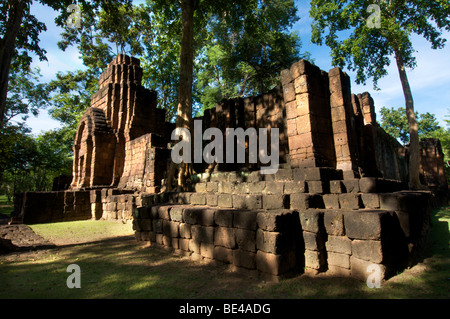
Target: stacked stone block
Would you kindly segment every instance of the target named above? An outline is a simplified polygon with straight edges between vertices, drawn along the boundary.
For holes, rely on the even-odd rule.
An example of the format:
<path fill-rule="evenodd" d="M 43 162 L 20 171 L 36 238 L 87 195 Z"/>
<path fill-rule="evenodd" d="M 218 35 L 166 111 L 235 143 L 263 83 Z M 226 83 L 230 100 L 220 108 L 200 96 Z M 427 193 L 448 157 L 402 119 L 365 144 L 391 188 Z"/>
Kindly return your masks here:
<path fill-rule="evenodd" d="M 161 186 L 161 182 L 165 177 L 164 173 L 167 168 L 168 160 L 170 156 L 169 150 L 165 147 L 164 139 L 155 134 L 147 134 L 126 143 L 125 150 L 124 170 L 119 183 L 118 188 L 131 189 L 151 193 L 158 193 Z"/>
<path fill-rule="evenodd" d="M 288 155 L 287 135 L 285 117 L 285 108 L 284 101 L 281 90 L 278 87 L 268 92 L 257 96 L 242 98 L 226 99 L 217 104 L 215 108 L 205 110 L 203 116 L 195 119 L 201 119 L 202 123 L 203 131 L 212 127 L 217 127 L 225 134 L 227 128 L 242 128 L 246 130 L 253 127 L 258 132 L 259 127 L 268 129 L 268 143 L 270 143 L 270 128 L 278 128 L 279 132 L 279 163 L 286 163 Z M 238 170 L 244 167 L 255 169 L 263 165 L 259 161 L 256 163 L 249 163 L 249 153 L 248 142 L 246 142 L 245 150 L 246 152 L 245 163 L 220 163 L 218 166 L 220 170 L 233 171 Z M 226 154 L 226 145 L 224 145 L 224 154 Z"/>
<path fill-rule="evenodd" d="M 270 213 L 254 210 L 221 209 L 202 206 L 178 205 L 163 204 L 136 208 L 133 224 L 137 240 L 146 240 L 171 249 L 180 254 L 188 256 L 196 260 L 216 260 L 240 268 L 251 270 L 257 270 L 263 274 L 271 276 L 278 276 L 297 269 L 296 249 L 298 249 L 295 234 L 295 219 L 296 213 L 286 210 Z"/>
<path fill-rule="evenodd" d="M 349 171 L 357 171 L 359 166 L 358 162 L 357 145 L 356 124 L 354 119 L 355 115 L 351 97 L 350 77 L 339 68 L 334 68 L 329 71 L 329 78 L 330 100 L 332 126 L 334 139 L 334 144 L 336 155 L 336 168 Z"/>
<path fill-rule="evenodd" d="M 442 197 L 442 200 L 444 203 L 447 196 L 448 186 L 447 177 L 445 173 L 444 160 L 443 162 L 444 155 L 442 151 L 441 142 L 437 139 L 430 139 L 423 139 L 420 141 L 421 157 L 421 169 L 422 183 L 431 187 L 437 191 L 438 196 Z"/>
<path fill-rule="evenodd" d="M 75 189 L 98 187 L 117 186 L 126 168 L 125 178 L 132 178 L 136 180 L 136 184 L 142 184 L 141 167 L 135 162 L 141 159 L 130 159 L 131 153 L 137 154 L 141 151 L 139 142 L 132 142 L 136 139 L 150 133 L 159 134 L 166 144 L 171 134 L 167 131 L 172 127 L 165 122 L 165 111 L 156 108 L 157 100 L 156 92 L 147 90 L 141 85 L 142 73 L 139 60 L 123 55 L 119 55 L 108 66 L 100 77 L 100 87 L 98 92 L 91 97 L 91 107 L 86 110 L 78 127 L 74 147 L 74 160 L 73 179 L 71 187 Z M 130 176 L 130 170 L 137 170 L 138 176 Z M 136 150 L 131 149 L 136 144 Z"/>
<path fill-rule="evenodd" d="M 329 91 L 328 74 L 305 60 L 301 60 L 288 69 L 281 72 L 281 78 L 283 89 L 283 93 L 286 110 L 286 117 L 289 154 L 290 163 L 292 167 L 334 167 L 336 161 L 334 152 L 333 135 L 331 124 L 331 114 L 329 106 Z"/>

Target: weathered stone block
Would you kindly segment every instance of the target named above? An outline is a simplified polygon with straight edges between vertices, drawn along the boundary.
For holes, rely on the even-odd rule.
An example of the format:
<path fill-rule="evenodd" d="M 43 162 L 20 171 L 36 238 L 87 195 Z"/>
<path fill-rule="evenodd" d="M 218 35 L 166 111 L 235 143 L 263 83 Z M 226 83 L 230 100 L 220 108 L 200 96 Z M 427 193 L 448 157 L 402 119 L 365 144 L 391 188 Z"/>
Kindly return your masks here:
<path fill-rule="evenodd" d="M 180 237 L 183 238 L 190 239 L 191 237 L 191 225 L 186 223 L 180 223 L 179 228 Z"/>
<path fill-rule="evenodd" d="M 339 194 L 339 201 L 341 209 L 353 210 L 357 210 L 361 208 L 362 206 L 360 198 L 360 194 L 354 193 L 350 193 L 348 194 Z"/>
<path fill-rule="evenodd" d="M 152 227 L 153 231 L 157 233 L 162 234 L 163 229 L 162 226 L 162 220 L 160 219 L 153 219 L 152 222 Z"/>
<path fill-rule="evenodd" d="M 179 237 L 179 222 L 175 222 L 166 220 L 163 220 L 163 225 L 162 223 L 163 229 L 163 234 L 168 237 L 174 237 L 172 238 Z"/>
<path fill-rule="evenodd" d="M 218 207 L 228 208 L 232 208 L 233 206 L 233 202 L 232 195 L 230 194 L 219 194 L 218 197 Z"/>
<path fill-rule="evenodd" d="M 214 259 L 226 263 L 233 263 L 233 250 L 231 249 L 220 246 L 215 246 L 214 249 Z"/>
<path fill-rule="evenodd" d="M 262 194 L 265 190 L 266 186 L 266 182 L 264 181 L 260 181 L 252 183 L 251 182 L 248 186 L 249 192 L 251 194 Z"/>
<path fill-rule="evenodd" d="M 234 249 L 236 250 L 233 250 L 233 263 L 235 266 L 244 268 L 249 269 L 256 269 L 256 254 L 252 252 L 247 251 L 238 249 Z"/>
<path fill-rule="evenodd" d="M 342 179 L 342 171 L 331 168 L 319 167 L 313 167 L 311 168 L 306 168 L 305 171 L 305 180 L 310 181 L 325 181 L 329 182 L 331 180 L 338 180 Z"/>
<path fill-rule="evenodd" d="M 350 255 L 337 253 L 333 252 L 328 252 L 327 255 L 327 261 L 328 265 L 330 265 L 348 269 L 350 269 Z"/>
<path fill-rule="evenodd" d="M 341 236 L 345 235 L 344 220 L 343 213 L 338 211 L 326 211 L 324 214 L 324 222 L 326 231 L 328 235 Z"/>
<path fill-rule="evenodd" d="M 200 242 L 208 243 L 213 244 L 214 242 L 214 227 L 206 226 L 191 225 L 191 232 L 192 240 L 193 240 L 199 243 Z"/>
<path fill-rule="evenodd" d="M 179 249 L 180 249 L 187 252 L 188 250 L 189 252 L 189 244 L 190 240 L 186 238 L 180 238 L 178 243 L 179 245 Z"/>
<path fill-rule="evenodd" d="M 203 242 L 200 245 L 200 255 L 205 258 L 209 259 L 213 259 L 214 257 L 214 246 L 215 245 Z"/>
<path fill-rule="evenodd" d="M 234 194 L 233 196 L 232 194 L 232 199 L 233 203 L 232 204 L 234 209 L 258 209 L 262 208 L 263 203 L 261 195 L 238 195 Z"/>
<path fill-rule="evenodd" d="M 349 269 L 336 266 L 328 264 L 327 274 L 334 276 L 341 277 L 350 277 L 351 275 L 351 270 Z"/>
<path fill-rule="evenodd" d="M 200 243 L 197 239 L 191 238 L 190 240 L 189 238 L 189 243 L 188 250 L 194 253 L 200 254 Z"/>
<path fill-rule="evenodd" d="M 242 229 L 236 228 L 235 231 L 235 241 L 239 249 L 254 252 L 256 251 L 256 232 L 252 230 Z"/>
<path fill-rule="evenodd" d="M 303 234 L 303 238 L 305 246 L 305 249 L 310 250 L 317 251 L 321 251 L 325 248 L 324 239 L 321 233 L 316 233 L 304 231 Z"/>
<path fill-rule="evenodd" d="M 318 270 L 321 271 L 325 269 L 326 267 L 326 262 L 324 253 L 320 251 L 317 251 L 305 250 L 305 267 Z"/>
<path fill-rule="evenodd" d="M 320 194 L 329 193 L 329 184 L 328 182 L 316 181 L 309 181 L 307 182 L 308 186 L 308 192 L 312 194 Z"/>
<path fill-rule="evenodd" d="M 328 235 L 327 241 L 326 241 L 325 245 L 327 252 L 332 252 L 351 255 L 352 251 L 352 242 L 348 237 L 344 236 L 336 236 Z"/>
<path fill-rule="evenodd" d="M 324 194 L 322 198 L 326 209 L 339 209 L 340 207 L 339 202 L 339 198 L 337 194 Z"/>
<path fill-rule="evenodd" d="M 233 216 L 234 212 L 233 210 L 219 209 L 215 211 L 215 224 L 219 226 L 228 227 L 232 227 L 233 225 Z"/>
<path fill-rule="evenodd" d="M 359 180 L 359 184 L 360 192 L 365 193 L 374 193 L 378 192 L 377 185 L 377 178 L 371 177 L 363 177 Z"/>
<path fill-rule="evenodd" d="M 360 191 L 359 184 L 359 179 L 346 179 L 348 180 L 343 180 L 342 183 L 344 192 L 349 193 L 357 193 Z"/>
<path fill-rule="evenodd" d="M 168 236 L 163 234 L 162 237 L 162 241 L 163 241 L 162 245 L 168 247 L 172 247 L 172 237 Z"/>
<path fill-rule="evenodd" d="M 234 191 L 235 187 L 235 183 L 234 182 L 230 182 L 222 181 L 224 182 L 219 182 L 218 187 L 218 193 L 232 194 Z"/>
<path fill-rule="evenodd" d="M 400 208 L 399 202 L 396 194 L 379 194 L 380 206 L 381 209 L 388 210 L 393 210 L 391 211 L 399 210 Z"/>
<path fill-rule="evenodd" d="M 193 193 L 190 198 L 190 203 L 193 205 L 206 205 L 206 194 L 202 193 Z"/>
<path fill-rule="evenodd" d="M 205 226 L 214 226 L 215 224 L 214 220 L 215 214 L 215 209 L 205 208 L 203 208 L 198 211 L 198 218 L 197 220 L 198 224 Z"/>
<path fill-rule="evenodd" d="M 358 211 L 350 211 L 344 212 L 344 218 L 345 232 L 347 236 L 352 239 L 381 240 L 382 231 L 382 221 L 389 217 L 389 213 L 385 211 L 369 210 L 362 210 Z"/>
<path fill-rule="evenodd" d="M 151 215 L 153 219 L 159 218 L 161 219 L 170 220 L 169 209 L 170 211 L 171 206 L 167 205 L 159 205 L 155 206 L 152 206 L 151 211 Z"/>
<path fill-rule="evenodd" d="M 235 235 L 235 230 L 234 228 L 222 227 L 217 227 L 215 228 L 214 237 L 214 244 L 217 246 L 221 246 L 232 249 L 235 248 L 236 244 Z"/>
<path fill-rule="evenodd" d="M 176 207 L 172 207 L 169 211 L 169 214 L 170 218 L 172 221 L 183 222 L 183 213 L 184 207 L 180 207 L 174 206 Z"/>
<path fill-rule="evenodd" d="M 206 191 L 208 192 L 212 192 L 217 193 L 218 191 L 218 182 L 210 182 L 206 183 Z"/>
<path fill-rule="evenodd" d="M 257 223 L 259 228 L 266 231 L 271 231 L 280 232 L 290 227 L 297 220 L 298 222 L 298 212 L 290 210 L 280 210 L 275 212 L 259 212 L 257 216 Z"/>
<path fill-rule="evenodd" d="M 381 208 L 380 207 L 379 194 L 361 194 L 361 198 L 362 204 L 364 208 L 373 209 Z"/>
<path fill-rule="evenodd" d="M 152 220 L 150 219 L 143 219 L 139 222 L 141 230 L 146 231 L 152 231 Z"/>
<path fill-rule="evenodd" d="M 291 194 L 290 197 L 290 208 L 293 209 L 303 210 L 311 208 L 325 208 L 325 205 L 324 205 L 322 196 L 317 194 L 309 194 L 297 193 L 295 194 Z"/>
<path fill-rule="evenodd" d="M 257 226 L 256 220 L 258 211 L 249 211 L 241 210 L 239 211 L 235 211 L 234 214 L 233 226 L 237 228 L 241 228 L 251 230 L 256 230 Z"/>
<path fill-rule="evenodd" d="M 199 182 L 201 183 L 196 183 L 194 187 L 195 191 L 195 192 L 200 193 L 205 193 L 207 190 L 207 183 L 205 183 Z"/>
<path fill-rule="evenodd" d="M 344 180 L 348 180 L 359 179 L 360 177 L 360 173 L 350 169 L 345 169 L 347 170 L 343 170 L 343 178 Z M 349 143 L 347 134 L 343 133 L 341 133 L 336 135 L 340 135 L 345 134 L 346 138 L 343 140 L 341 145 L 343 145 L 343 146 L 348 143 Z M 347 150 L 348 150 L 348 148 L 344 148 Z"/>
<path fill-rule="evenodd" d="M 289 199 L 290 199 L 289 195 L 277 194 L 279 195 L 263 195 L 263 208 L 267 210 L 271 210 L 289 208 L 290 204 L 289 203 Z"/>
<path fill-rule="evenodd" d="M 247 181 L 251 186 L 251 184 L 256 183 L 262 181 L 263 177 L 263 175 L 259 172 L 261 171 L 254 171 L 249 173 L 248 172 Z"/>
<path fill-rule="evenodd" d="M 383 260 L 383 254 L 381 241 L 367 240 L 352 240 L 352 256 L 360 259 L 369 261 L 375 263 L 381 263 Z"/>
<path fill-rule="evenodd" d="M 180 249 L 179 246 L 179 238 L 171 238 L 171 244 L 170 246 L 174 249 Z"/>
<path fill-rule="evenodd" d="M 293 176 L 294 181 L 305 181 L 305 170 L 307 169 L 300 167 L 302 168 L 295 168 L 292 170 Z"/>
<path fill-rule="evenodd" d="M 306 192 L 307 188 L 306 182 L 304 181 L 286 181 L 284 184 L 284 194 L 304 193 Z"/>
<path fill-rule="evenodd" d="M 266 183 L 266 187 L 264 193 L 265 194 L 283 194 L 284 190 L 284 183 L 279 181 L 267 181 Z"/>
<path fill-rule="evenodd" d="M 275 180 L 278 181 L 288 181 L 293 179 L 293 174 L 292 169 L 288 168 L 287 169 L 279 168 L 277 172 L 275 174 Z"/>
<path fill-rule="evenodd" d="M 280 254 L 289 250 L 293 248 L 293 242 L 290 237 L 283 233 L 275 232 L 261 231 L 263 230 L 258 229 L 256 233 L 256 248 L 265 252 L 275 254 Z"/>
<path fill-rule="evenodd" d="M 218 195 L 216 194 L 206 194 L 206 205 L 209 206 L 217 206 L 218 204 Z"/>
<path fill-rule="evenodd" d="M 319 211 L 314 209 L 307 209 L 309 210 L 301 211 L 300 214 L 300 223 L 303 230 L 306 231 L 317 233 L 322 229 L 324 228 L 324 223 L 323 218 L 324 214 L 323 211 Z"/>
<path fill-rule="evenodd" d="M 259 249 L 256 254 L 256 265 L 258 270 L 262 272 L 267 273 L 278 276 L 283 274 L 296 268 L 296 260 L 295 253 L 291 252 L 281 255 L 277 255 L 269 253 L 264 252 Z"/>

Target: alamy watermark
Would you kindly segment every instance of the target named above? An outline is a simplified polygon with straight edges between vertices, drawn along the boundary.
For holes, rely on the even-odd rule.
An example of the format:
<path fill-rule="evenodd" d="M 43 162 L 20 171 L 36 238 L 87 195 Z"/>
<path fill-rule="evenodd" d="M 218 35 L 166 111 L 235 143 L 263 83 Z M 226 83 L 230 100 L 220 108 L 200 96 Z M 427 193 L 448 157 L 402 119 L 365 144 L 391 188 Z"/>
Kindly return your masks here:
<path fill-rule="evenodd" d="M 67 12 L 71 13 L 68 18 L 67 17 L 66 23 L 69 28 L 76 29 L 81 28 L 81 9 L 79 5 L 75 4 L 72 4 L 67 7 Z"/>
<path fill-rule="evenodd" d="M 375 4 L 368 5 L 367 12 L 372 14 L 367 18 L 367 26 L 372 29 L 373 28 L 381 28 L 381 9 L 379 5 Z"/>
<path fill-rule="evenodd" d="M 278 171 L 279 161 L 279 128 L 270 128 L 270 142 L 268 140 L 268 128 L 259 128 L 258 132 L 253 128 L 247 128 L 244 132 L 244 128 L 227 128 L 225 134 L 225 139 L 223 132 L 218 128 L 208 128 L 202 133 L 202 120 L 194 120 L 194 132 L 193 137 L 188 129 L 184 128 L 176 128 L 171 135 L 172 140 L 178 141 L 173 148 L 171 154 L 172 161 L 177 164 L 182 162 L 191 163 L 192 159 L 192 144 L 193 142 L 193 159 L 194 163 L 202 163 L 203 161 L 209 164 L 214 162 L 219 163 L 246 163 L 246 138 L 248 138 L 248 163 L 257 163 L 259 158 L 260 163 L 270 165 L 261 167 L 261 174 L 273 174 Z M 212 141 L 203 148 L 203 140 Z M 270 143 L 270 155 L 267 147 Z"/>
<path fill-rule="evenodd" d="M 381 283 L 382 273 L 380 265 L 376 264 L 370 264 L 366 269 L 366 273 L 368 273 L 369 274 L 367 278 L 366 283 L 369 288 L 381 288 Z"/>
<path fill-rule="evenodd" d="M 71 264 L 67 267 L 66 272 L 72 273 L 68 277 L 66 281 L 66 283 L 67 287 L 71 289 L 76 288 L 81 288 L 81 269 L 79 265 L 75 264 Z"/>

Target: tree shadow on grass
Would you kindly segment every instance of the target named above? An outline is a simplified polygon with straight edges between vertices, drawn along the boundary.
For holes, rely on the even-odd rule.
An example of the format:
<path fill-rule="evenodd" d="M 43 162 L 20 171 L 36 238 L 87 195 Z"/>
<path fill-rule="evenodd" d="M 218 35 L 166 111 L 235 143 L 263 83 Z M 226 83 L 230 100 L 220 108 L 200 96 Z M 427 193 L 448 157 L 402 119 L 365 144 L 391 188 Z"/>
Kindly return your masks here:
<path fill-rule="evenodd" d="M 0 262 L 0 298 L 61 298 L 68 299 L 77 298 L 102 299 L 106 298 L 135 299 L 221 299 L 261 298 L 265 299 L 346 298 L 448 298 L 448 255 L 448 224 L 434 216 L 430 256 L 424 263 L 426 269 L 418 273 L 408 270 L 383 284 L 381 289 L 369 289 L 365 283 L 351 278 L 345 278 L 326 275 L 312 275 L 304 274 L 284 279 L 279 283 L 265 282 L 253 272 L 232 272 L 227 265 L 216 262 L 193 261 L 186 257 L 181 257 L 158 247 L 147 247 L 145 243 L 136 242 L 133 236 L 118 237 L 82 243 L 64 245 L 45 250 L 46 253 L 15 262 Z M 77 264 L 81 270 L 81 288 L 67 288 L 67 280 L 71 274 L 66 269 L 71 264 Z"/>

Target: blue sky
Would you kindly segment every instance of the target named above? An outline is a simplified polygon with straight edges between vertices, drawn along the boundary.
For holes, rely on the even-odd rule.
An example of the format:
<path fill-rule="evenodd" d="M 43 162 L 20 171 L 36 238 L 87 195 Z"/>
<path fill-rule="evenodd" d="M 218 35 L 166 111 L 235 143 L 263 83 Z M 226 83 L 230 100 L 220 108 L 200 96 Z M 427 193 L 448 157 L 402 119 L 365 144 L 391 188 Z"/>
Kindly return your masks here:
<path fill-rule="evenodd" d="M 450 33 L 448 32 L 443 35 L 449 42 L 445 48 L 440 50 L 432 50 L 430 44 L 424 39 L 418 36 L 413 36 L 412 41 L 416 50 L 417 66 L 414 70 L 408 70 L 408 75 L 415 103 L 415 110 L 421 113 L 429 112 L 435 114 L 441 125 L 445 126 L 444 118 L 446 114 L 450 113 Z M 52 9 L 34 3 L 31 10 L 33 14 L 41 21 L 47 24 L 48 31 L 40 35 L 40 45 L 47 50 L 47 61 L 39 62 L 36 58 L 32 66 L 40 66 L 42 76 L 41 82 L 46 82 L 54 79 L 57 72 L 64 72 L 84 68 L 76 48 L 71 48 L 64 52 L 58 49 L 57 44 L 60 38 L 60 32 L 53 22 L 57 14 Z M 370 79 L 365 86 L 354 83 L 355 74 L 346 70 L 352 80 L 352 93 L 358 93 L 369 92 L 374 99 L 377 113 L 383 106 L 396 108 L 405 106 L 403 93 L 397 69 L 394 60 L 388 70 L 389 74 L 380 80 L 378 84 L 380 91 L 374 91 L 372 83 Z M 332 68 L 329 48 L 325 46 L 320 47 L 310 42 L 311 22 L 309 15 L 309 1 L 303 0 L 296 0 L 300 21 L 292 28 L 300 33 L 302 41 L 302 51 L 310 52 L 316 65 L 326 72 Z M 51 119 L 46 110 L 42 110 L 37 118 L 32 116 L 26 121 L 34 134 L 47 130 L 59 127 L 59 122 Z"/>

